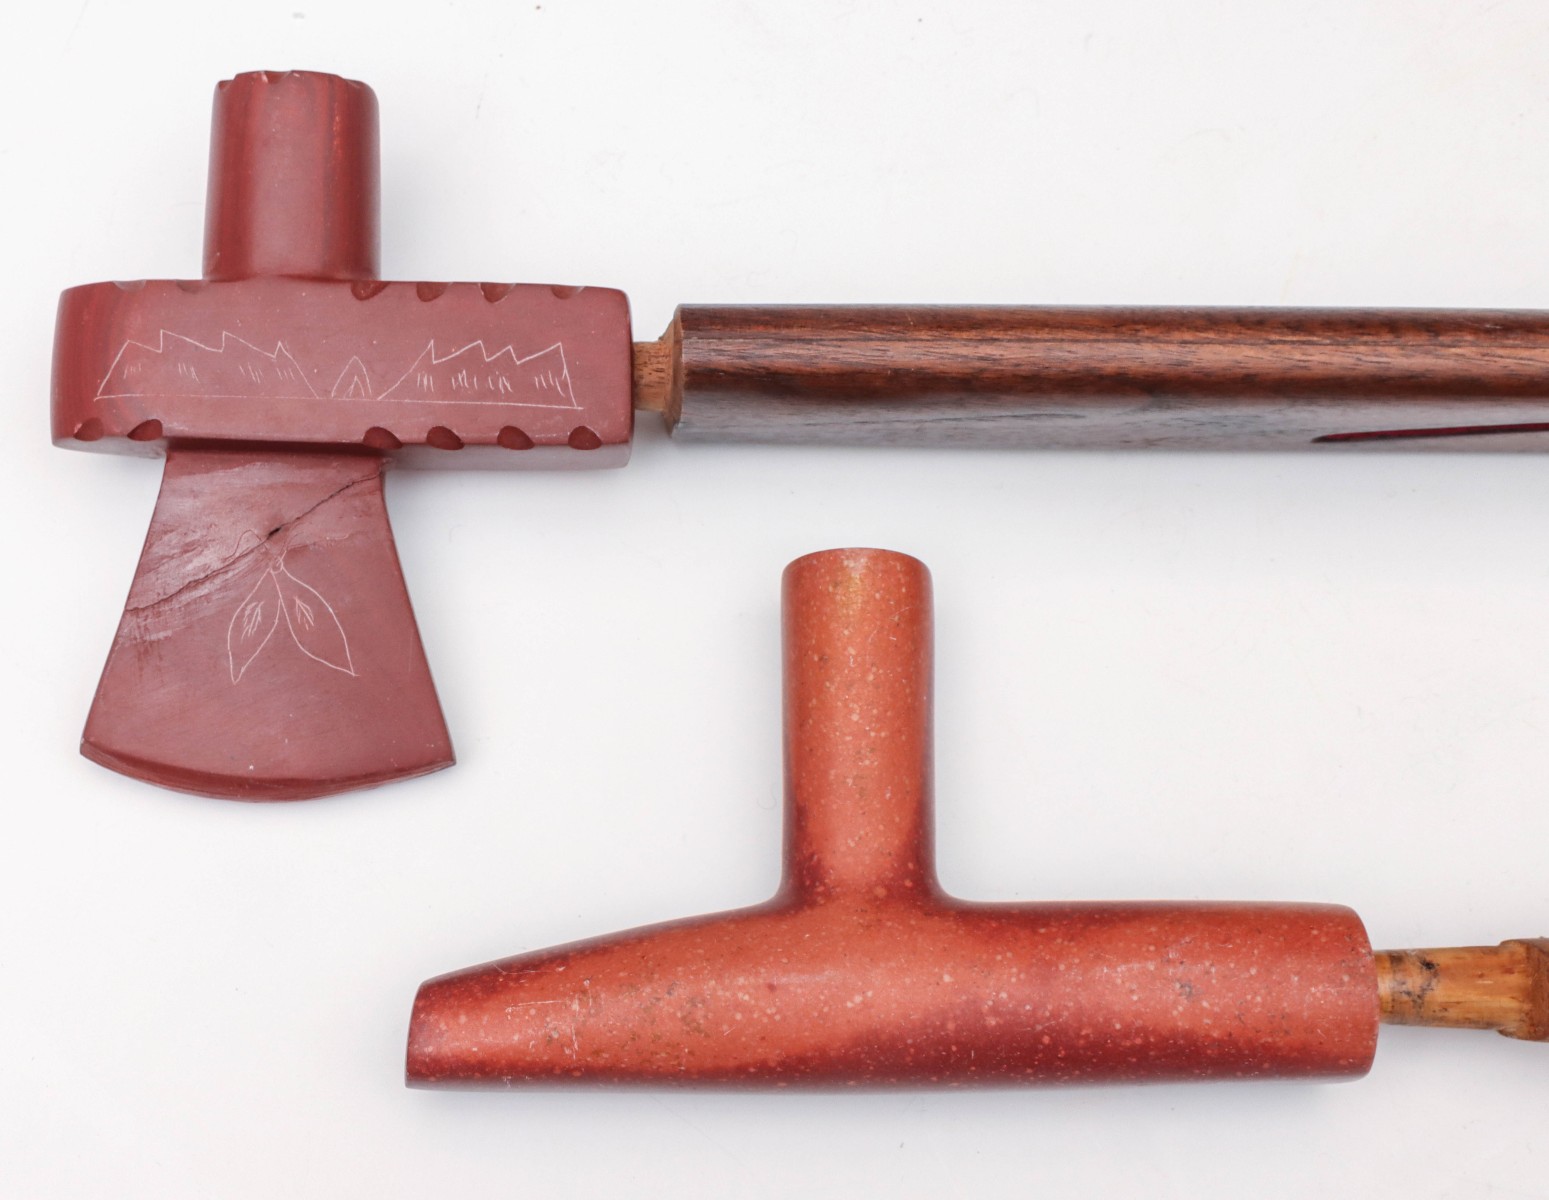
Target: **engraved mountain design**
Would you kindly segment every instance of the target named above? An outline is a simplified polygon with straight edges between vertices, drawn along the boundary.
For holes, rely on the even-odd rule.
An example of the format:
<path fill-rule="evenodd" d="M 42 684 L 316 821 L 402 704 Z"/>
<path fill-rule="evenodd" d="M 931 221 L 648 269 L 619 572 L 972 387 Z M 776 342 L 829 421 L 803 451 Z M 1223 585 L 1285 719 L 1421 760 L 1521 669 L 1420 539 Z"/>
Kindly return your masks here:
<path fill-rule="evenodd" d="M 406 373 L 378 398 L 384 400 L 502 403 L 539 407 L 577 408 L 562 347 L 559 343 L 520 359 L 509 344 L 491 355 L 480 340 L 442 355 L 433 339 Z"/>
<path fill-rule="evenodd" d="M 141 396 L 208 398 L 260 396 L 283 399 L 317 399 L 317 395 L 302 369 L 282 343 L 276 342 L 273 351 L 264 350 L 228 332 L 222 332 L 219 344 L 211 346 L 163 329 L 154 344 L 128 340 L 117 355 L 98 389 L 97 398 Z"/>
<path fill-rule="evenodd" d="M 369 375 L 359 357 L 352 357 L 346 365 L 334 385 L 330 393 L 330 398 L 367 400 L 372 398 L 372 394 Z"/>
<path fill-rule="evenodd" d="M 182 397 L 194 399 L 250 398 L 316 400 L 321 398 L 309 375 L 281 341 L 268 351 L 224 330 L 216 346 L 167 330 L 160 330 L 154 343 L 130 340 L 123 343 L 96 392 L 98 401 L 130 397 Z M 411 366 L 384 391 L 378 392 L 360 356 L 351 356 L 335 378 L 327 398 L 336 400 L 467 403 L 578 410 L 561 342 L 521 358 L 509 343 L 491 354 L 482 339 L 442 354 L 433 338 Z"/>

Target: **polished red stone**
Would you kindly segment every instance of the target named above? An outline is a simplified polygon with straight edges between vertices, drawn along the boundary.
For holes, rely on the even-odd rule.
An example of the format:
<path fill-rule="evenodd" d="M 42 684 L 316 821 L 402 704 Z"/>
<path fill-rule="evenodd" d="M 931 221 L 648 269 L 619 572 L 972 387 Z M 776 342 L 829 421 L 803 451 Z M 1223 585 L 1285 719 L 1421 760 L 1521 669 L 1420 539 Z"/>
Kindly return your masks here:
<path fill-rule="evenodd" d="M 452 763 L 452 752 L 402 580 L 380 491 L 386 461 L 435 466 L 606 467 L 626 462 L 632 433 L 632 351 L 626 298 L 615 290 L 504 284 L 388 283 L 379 280 L 377 100 L 367 86 L 328 75 L 294 72 L 243 74 L 217 88 L 203 280 L 91 284 L 64 292 L 59 306 L 53 384 L 53 434 L 58 445 L 167 456 L 163 489 L 131 594 L 82 739 L 86 756 L 127 774 L 177 789 L 243 799 L 298 799 L 422 773 Z"/>
<path fill-rule="evenodd" d="M 179 790 L 246 800 L 282 800 L 328 794 L 433 771 L 452 762 L 452 751 L 391 538 L 382 492 L 383 459 L 370 453 L 257 454 L 237 449 L 179 450 L 170 454 L 141 562 L 82 737 L 82 753 L 105 766 Z"/>
<path fill-rule="evenodd" d="M 55 348 L 52 432 L 57 445 L 144 454 L 193 443 L 365 448 L 422 466 L 612 467 L 626 462 L 632 433 L 632 348 L 626 297 L 619 290 L 484 283 L 393 283 L 378 281 L 377 105 L 369 87 L 328 74 L 247 73 L 217 88 L 203 280 L 98 283 L 70 289 L 61 298 Z"/>
<path fill-rule="evenodd" d="M 944 895 L 934 877 L 931 823 L 931 593 L 926 568 L 906 555 L 843 549 L 798 559 L 785 574 L 786 849 L 784 882 L 773 900 L 754 908 L 666 924 L 487 964 L 427 982 L 415 1000 L 408 1041 L 407 1081 L 420 1086 L 500 1086 L 546 1082 L 757 1085 L 951 1085 L 1359 1075 L 1368 1069 L 1375 1047 L 1378 1007 L 1373 957 L 1360 921 L 1348 908 L 1312 905 L 1131 903 L 998 905 L 966 902 Z"/>

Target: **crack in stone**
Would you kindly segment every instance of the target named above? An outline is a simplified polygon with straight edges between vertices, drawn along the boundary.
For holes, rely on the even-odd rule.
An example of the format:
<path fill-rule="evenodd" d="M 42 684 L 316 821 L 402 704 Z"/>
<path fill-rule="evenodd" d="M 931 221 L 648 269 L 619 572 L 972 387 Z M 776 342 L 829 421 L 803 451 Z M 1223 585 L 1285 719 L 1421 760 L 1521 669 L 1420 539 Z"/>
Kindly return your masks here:
<path fill-rule="evenodd" d="M 274 527 L 269 533 L 249 549 L 237 551 L 232 557 L 179 586 L 165 595 L 138 605 L 125 605 L 125 615 L 141 615 L 173 602 L 186 593 L 202 587 L 212 581 L 237 569 L 276 537 L 298 525 L 323 507 L 351 490 L 380 479 L 380 471 L 370 475 L 348 481 L 295 516 Z"/>

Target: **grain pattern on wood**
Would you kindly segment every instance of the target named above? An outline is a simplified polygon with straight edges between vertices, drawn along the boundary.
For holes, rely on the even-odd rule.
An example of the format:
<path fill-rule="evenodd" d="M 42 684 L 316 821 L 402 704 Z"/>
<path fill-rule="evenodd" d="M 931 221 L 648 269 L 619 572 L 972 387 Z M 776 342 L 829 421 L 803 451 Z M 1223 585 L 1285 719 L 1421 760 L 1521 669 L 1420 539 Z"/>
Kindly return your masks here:
<path fill-rule="evenodd" d="M 1511 940 L 1497 946 L 1377 952 L 1376 961 L 1382 1019 L 1385 1023 L 1499 1030 L 1504 1035 L 1524 1040 L 1549 1041 L 1549 939 Z"/>
<path fill-rule="evenodd" d="M 658 342 L 633 343 L 633 385 L 634 407 L 639 410 L 665 413 L 671 398 L 674 380 L 675 348 L 671 342 L 665 339 Z"/>
<path fill-rule="evenodd" d="M 652 395 L 678 439 L 711 441 L 1075 448 L 1549 450 L 1549 313 L 1506 311 L 903 307 L 685 307 L 679 309 L 660 346 L 678 362 L 668 398 Z"/>

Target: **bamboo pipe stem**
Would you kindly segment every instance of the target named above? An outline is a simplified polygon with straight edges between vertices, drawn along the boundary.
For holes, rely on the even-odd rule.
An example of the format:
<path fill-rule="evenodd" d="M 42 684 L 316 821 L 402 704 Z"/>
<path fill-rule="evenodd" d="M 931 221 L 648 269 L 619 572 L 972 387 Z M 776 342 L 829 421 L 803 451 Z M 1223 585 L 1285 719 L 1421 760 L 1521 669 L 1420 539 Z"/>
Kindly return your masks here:
<path fill-rule="evenodd" d="M 1549 938 L 1505 941 L 1498 946 L 1414 950 L 1380 951 L 1375 955 L 1382 1022 L 1386 1023 L 1451 1028 L 1492 1029 L 1517 1039 L 1549 1042 Z"/>

